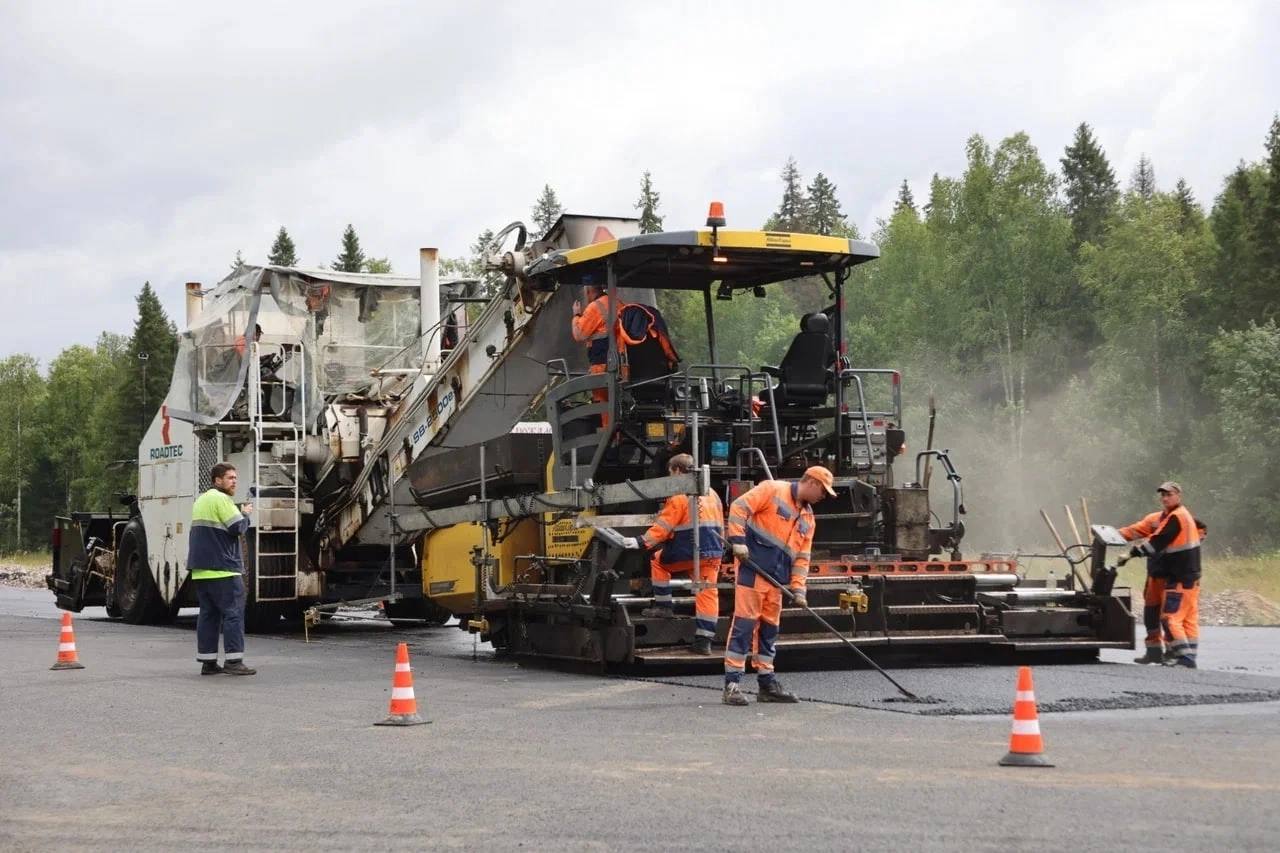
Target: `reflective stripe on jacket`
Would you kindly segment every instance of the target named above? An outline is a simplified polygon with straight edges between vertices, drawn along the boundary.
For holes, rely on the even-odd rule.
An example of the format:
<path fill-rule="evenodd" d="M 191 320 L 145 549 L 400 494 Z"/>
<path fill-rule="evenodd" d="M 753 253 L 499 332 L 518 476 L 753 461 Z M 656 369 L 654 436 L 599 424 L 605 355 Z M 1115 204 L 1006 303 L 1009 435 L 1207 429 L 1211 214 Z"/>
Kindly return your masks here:
<path fill-rule="evenodd" d="M 1188 584 L 1201 578 L 1200 533 L 1201 525 L 1183 504 L 1171 510 L 1152 513 L 1133 525 L 1126 526 L 1119 531 L 1126 540 L 1147 539 L 1136 549 L 1148 558 L 1148 574 L 1153 577 L 1170 579 Z"/>
<path fill-rule="evenodd" d="M 239 537 L 249 528 L 249 521 L 238 509 L 231 497 L 215 488 L 211 488 L 197 498 L 193 505 L 187 564 L 188 570 L 194 573 L 212 570 L 216 572 L 242 573 L 244 568 Z M 213 578 L 219 575 L 205 575 Z"/>
<path fill-rule="evenodd" d="M 801 506 L 796 494 L 798 484 L 786 481 L 764 481 L 743 494 L 731 504 L 727 528 L 729 541 L 734 544 L 746 544 L 750 560 L 779 583 L 800 590 L 804 589 L 809 569 L 815 522 L 812 510 L 808 505 Z M 756 571 L 744 563 L 739 564 L 736 583 L 747 586 L 754 585 Z"/>
<path fill-rule="evenodd" d="M 660 564 L 669 569 L 688 569 L 692 567 L 694 541 L 694 526 L 691 520 L 689 495 L 674 495 L 667 499 L 654 523 L 641 538 L 648 549 L 663 543 L 659 558 Z M 718 495 L 713 491 L 699 497 L 699 520 L 698 529 L 700 558 L 705 559 L 722 557 L 724 550 L 724 520 L 723 505 Z"/>

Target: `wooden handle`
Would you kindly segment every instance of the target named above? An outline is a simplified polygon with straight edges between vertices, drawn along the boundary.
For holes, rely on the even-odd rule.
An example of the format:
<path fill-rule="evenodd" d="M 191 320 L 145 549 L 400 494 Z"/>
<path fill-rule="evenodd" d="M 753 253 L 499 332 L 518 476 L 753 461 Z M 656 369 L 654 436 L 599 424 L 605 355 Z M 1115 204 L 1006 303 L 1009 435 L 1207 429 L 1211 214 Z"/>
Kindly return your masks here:
<path fill-rule="evenodd" d="M 1072 510 L 1069 504 L 1065 504 L 1064 507 L 1069 525 L 1072 531 L 1075 542 L 1079 544 L 1085 544 L 1080 535 L 1080 532 L 1076 524 Z"/>
<path fill-rule="evenodd" d="M 1066 546 L 1047 513 L 1041 507 L 1040 512 L 1042 517 L 1052 534 L 1060 550 L 1065 556 L 1067 552 Z"/>
<path fill-rule="evenodd" d="M 1086 532 L 1092 537 L 1092 527 L 1089 514 L 1087 500 L 1083 495 L 1080 499 L 1082 514 Z"/>

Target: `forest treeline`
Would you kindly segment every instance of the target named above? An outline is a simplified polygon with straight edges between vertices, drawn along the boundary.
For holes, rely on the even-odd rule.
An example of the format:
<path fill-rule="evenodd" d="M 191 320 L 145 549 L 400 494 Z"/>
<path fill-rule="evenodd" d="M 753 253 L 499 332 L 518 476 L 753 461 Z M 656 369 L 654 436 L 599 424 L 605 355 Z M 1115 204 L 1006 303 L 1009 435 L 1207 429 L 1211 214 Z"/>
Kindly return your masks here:
<path fill-rule="evenodd" d="M 963 174 L 934 176 L 927 188 L 901 183 L 893 212 L 866 237 L 879 245 L 881 259 L 858 268 L 849 285 L 845 331 L 854 365 L 902 369 L 911 452 L 922 449 L 927 399 L 937 399 L 939 445 L 951 447 L 963 474 L 971 544 L 999 550 L 1042 539 L 1036 508 L 1089 497 L 1095 521 L 1127 522 L 1154 508 L 1153 487 L 1166 478 L 1179 480 L 1195 513 L 1210 523 L 1210 544 L 1248 552 L 1280 544 L 1280 144 L 1280 116 L 1266 132 L 1261 160 L 1240 162 L 1206 204 L 1194 196 L 1184 180 L 1165 181 L 1147 157 L 1121 181 L 1087 123 L 1058 157 L 1044 158 L 1024 132 L 993 143 L 976 134 L 966 142 Z M 138 313 L 131 336 L 103 334 L 94 346 L 72 345 L 46 365 L 21 353 L 0 360 L 0 550 L 44 546 L 51 516 L 69 509 L 102 508 L 132 486 L 137 441 L 168 386 L 177 332 L 148 283 L 137 297 Z M 797 330 L 799 314 L 827 307 L 826 287 L 816 280 L 774 287 L 766 300 L 744 295 L 715 305 L 721 361 L 749 365 L 776 363 Z M 859 237 L 841 208 L 837 186 L 820 171 L 807 183 L 794 160 L 783 166 L 781 200 L 764 228 Z M 700 295 L 668 293 L 660 299 L 680 349 L 692 360 L 701 360 L 707 342 Z M 350 225 L 332 268 L 389 273 L 386 258 L 366 258 Z M 635 206 L 644 232 L 662 229 L 660 195 L 647 171 Z M 563 209 L 554 189 L 546 185 L 531 212 L 535 233 L 544 233 Z M 473 274 L 493 232 L 482 232 L 466 257 L 446 260 L 447 273 Z M 287 266 L 298 263 L 296 246 L 281 227 L 267 259 Z"/>

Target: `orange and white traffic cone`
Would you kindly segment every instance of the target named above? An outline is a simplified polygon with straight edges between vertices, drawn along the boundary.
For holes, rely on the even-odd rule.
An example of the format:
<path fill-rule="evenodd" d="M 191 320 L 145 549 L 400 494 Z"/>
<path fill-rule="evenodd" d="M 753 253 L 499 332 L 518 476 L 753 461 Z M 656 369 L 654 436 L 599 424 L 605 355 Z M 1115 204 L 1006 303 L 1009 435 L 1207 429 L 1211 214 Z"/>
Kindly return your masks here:
<path fill-rule="evenodd" d="M 1015 699 L 1009 753 L 997 763 L 1004 766 L 1050 767 L 1054 766 L 1043 756 L 1044 748 L 1039 725 L 1031 668 L 1023 665 L 1019 670 Z"/>
<path fill-rule="evenodd" d="M 85 668 L 79 661 L 75 642 L 72 621 L 72 616 L 70 612 L 63 612 L 62 617 L 57 659 L 51 670 L 62 670 L 81 669 Z"/>
<path fill-rule="evenodd" d="M 374 725 L 397 726 L 410 726 L 430 722 L 419 717 L 413 686 L 413 682 L 407 643 L 402 642 L 397 645 L 396 658 L 388 718 Z"/>

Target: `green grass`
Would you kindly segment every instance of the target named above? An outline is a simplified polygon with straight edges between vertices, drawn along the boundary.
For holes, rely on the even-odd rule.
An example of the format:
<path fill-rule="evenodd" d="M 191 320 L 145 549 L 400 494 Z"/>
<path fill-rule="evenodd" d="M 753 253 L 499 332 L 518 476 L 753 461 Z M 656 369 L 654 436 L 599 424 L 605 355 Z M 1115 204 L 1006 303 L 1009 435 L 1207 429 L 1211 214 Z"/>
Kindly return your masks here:
<path fill-rule="evenodd" d="M 1245 590 L 1254 592 L 1280 604 L 1280 552 L 1250 556 L 1239 556 L 1228 554 L 1205 556 L 1203 566 L 1202 588 L 1207 594 L 1226 590 Z M 1057 579 L 1063 578 L 1067 570 L 1065 560 L 1027 559 L 1022 562 L 1030 578 L 1045 578 L 1051 568 Z M 1120 570 L 1118 585 L 1141 590 L 1146 576 L 1144 560 L 1135 560 Z M 1087 565 L 1080 568 L 1082 576 L 1087 574 Z"/>
<path fill-rule="evenodd" d="M 40 568 L 49 567 L 51 563 L 51 554 L 46 551 L 24 551 L 0 554 L 0 564 L 14 564 L 29 568 Z"/>

